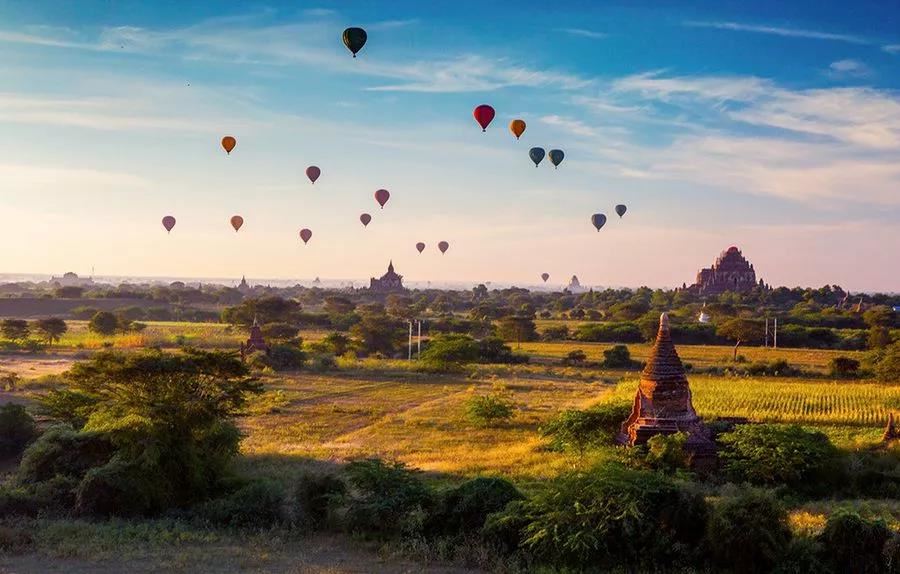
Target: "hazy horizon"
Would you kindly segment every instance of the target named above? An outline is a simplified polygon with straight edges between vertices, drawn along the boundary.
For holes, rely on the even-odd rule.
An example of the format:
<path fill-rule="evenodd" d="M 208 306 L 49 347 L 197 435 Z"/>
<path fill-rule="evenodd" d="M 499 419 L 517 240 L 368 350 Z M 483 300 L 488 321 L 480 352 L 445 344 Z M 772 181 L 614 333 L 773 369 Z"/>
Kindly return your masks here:
<path fill-rule="evenodd" d="M 174 10 L 136 1 L 55 1 L 0 4 L 0 193 L 5 207 L 3 273 L 23 269 L 52 274 L 98 268 L 107 276 L 132 277 L 378 277 L 391 258 L 409 283 L 536 285 L 543 271 L 561 286 L 575 273 L 584 285 L 676 287 L 688 282 L 730 245 L 737 245 L 767 284 L 816 287 L 834 283 L 854 292 L 900 292 L 900 23 L 895 8 L 874 2 L 723 3 L 573 2 L 564 5 L 528 2 L 514 9 L 472 2 L 345 5 L 325 0 L 275 8 L 265 3 L 194 2 Z M 370 40 L 355 60 L 340 43 L 341 30 L 355 24 L 367 28 Z M 567 157 L 557 171 L 546 160 L 536 170 L 526 154 L 530 146 L 565 149 Z M 471 109 L 483 102 L 493 105 L 498 115 L 485 134 L 474 122 Z M 517 116 L 529 124 L 520 142 L 511 137 L 506 125 Z M 592 212 L 605 212 L 610 220 L 598 234 L 589 222 Z M 237 147 L 228 157 L 219 145 L 224 134 L 237 137 Z M 393 195 L 382 211 L 371 196 L 381 187 Z M 303 173 L 309 164 L 323 169 L 314 186 Z M 159 224 L 164 214 L 179 220 L 170 235 Z M 236 213 L 246 223 L 237 235 L 227 222 Z M 314 232 L 307 246 L 296 235 L 304 226 Z M 363 211 L 374 217 L 367 229 L 357 219 Z M 612 210 L 620 202 L 629 206 L 621 220 Z M 434 246 L 443 239 L 452 245 L 444 256 Z M 428 244 L 421 256 L 413 247 L 418 240 Z"/>

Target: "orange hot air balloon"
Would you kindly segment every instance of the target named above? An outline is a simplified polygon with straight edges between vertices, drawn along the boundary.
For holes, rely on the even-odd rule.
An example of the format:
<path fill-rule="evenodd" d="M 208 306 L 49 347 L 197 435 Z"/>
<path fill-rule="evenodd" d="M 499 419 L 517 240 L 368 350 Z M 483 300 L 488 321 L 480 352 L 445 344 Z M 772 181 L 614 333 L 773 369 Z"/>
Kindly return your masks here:
<path fill-rule="evenodd" d="M 237 233 L 242 226 L 245 220 L 239 215 L 235 215 L 231 217 L 230 222 L 232 226 Z"/>
<path fill-rule="evenodd" d="M 476 121 L 482 128 L 483 132 L 484 132 L 495 116 L 495 112 L 494 108 L 487 104 L 483 104 L 476 107 L 473 112 L 473 115 Z"/>
<path fill-rule="evenodd" d="M 391 194 L 385 189 L 380 189 L 375 192 L 374 196 L 376 200 L 380 205 L 382 209 L 389 199 Z"/>
<path fill-rule="evenodd" d="M 230 155 L 231 151 L 235 148 L 236 144 L 236 139 L 232 136 L 226 136 L 222 138 L 221 145 L 225 149 L 226 153 Z"/>
<path fill-rule="evenodd" d="M 310 229 L 304 228 L 299 233 L 300 236 L 304 243 L 304 244 L 308 243 L 308 242 L 312 236 L 312 233 Z"/>
<path fill-rule="evenodd" d="M 176 219 L 172 216 L 166 216 L 162 218 L 162 223 L 167 232 L 171 232 L 174 227 L 176 223 Z"/>
<path fill-rule="evenodd" d="M 320 168 L 316 166 L 309 166 L 306 170 L 306 174 L 309 179 L 314 184 L 321 174 Z"/>
<path fill-rule="evenodd" d="M 426 246 L 424 242 L 419 242 L 416 244 L 416 248 L 420 254 L 423 252 Z"/>
<path fill-rule="evenodd" d="M 371 215 L 367 213 L 362 213 L 359 218 L 364 227 L 368 225 L 372 219 Z"/>
<path fill-rule="evenodd" d="M 442 254 L 446 252 L 449 248 L 449 243 L 446 241 L 441 241 L 438 243 L 438 247 Z"/>
<path fill-rule="evenodd" d="M 524 132 L 526 128 L 526 124 L 523 120 L 519 119 L 515 119 L 511 121 L 509 127 L 510 131 L 516 136 L 517 141 Z"/>

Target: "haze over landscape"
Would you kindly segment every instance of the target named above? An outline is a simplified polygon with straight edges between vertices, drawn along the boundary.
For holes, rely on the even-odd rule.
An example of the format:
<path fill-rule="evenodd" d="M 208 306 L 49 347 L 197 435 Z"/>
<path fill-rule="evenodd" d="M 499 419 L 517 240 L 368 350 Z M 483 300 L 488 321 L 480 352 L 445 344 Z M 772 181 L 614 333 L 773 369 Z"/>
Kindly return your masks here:
<path fill-rule="evenodd" d="M 283 4 L 196 2 L 167 11 L 142 2 L 6 2 L 0 2 L 0 184 L 4 210 L 4 272 L 90 275 L 186 277 L 365 278 L 380 273 L 391 258 L 408 281 L 533 284 L 544 270 L 558 283 L 576 273 L 585 285 L 679 286 L 730 244 L 738 244 L 770 285 L 839 285 L 854 291 L 897 291 L 900 236 L 900 22 L 892 3 L 754 3 L 752 13 L 736 1 L 660 7 L 651 2 L 495 5 L 404 2 Z M 533 167 L 526 154 L 530 146 L 565 149 L 567 158 L 558 170 Z M 349 58 L 339 32 L 352 24 L 366 27 L 370 39 L 359 59 Z M 471 109 L 482 102 L 494 105 L 498 117 L 484 134 L 472 120 Z M 589 224 L 590 213 L 611 211 L 618 202 L 630 208 L 598 233 Z M 528 129 L 517 143 L 505 127 L 514 116 L 527 119 Z M 237 149 L 227 157 L 218 144 L 225 133 L 238 137 Z M 158 220 L 168 213 L 178 216 L 178 227 L 167 237 Z M 313 187 L 302 173 L 310 163 L 322 167 L 322 177 Z M 382 186 L 393 194 L 383 212 L 371 197 Z M 238 235 L 226 223 L 237 212 L 247 221 Z M 295 237 L 301 226 L 314 230 L 308 246 Z M 444 238 L 453 246 L 444 257 L 433 247 Z M 375 217 L 366 229 L 356 219 L 363 210 Z M 421 256 L 412 247 L 419 240 L 429 245 Z"/>

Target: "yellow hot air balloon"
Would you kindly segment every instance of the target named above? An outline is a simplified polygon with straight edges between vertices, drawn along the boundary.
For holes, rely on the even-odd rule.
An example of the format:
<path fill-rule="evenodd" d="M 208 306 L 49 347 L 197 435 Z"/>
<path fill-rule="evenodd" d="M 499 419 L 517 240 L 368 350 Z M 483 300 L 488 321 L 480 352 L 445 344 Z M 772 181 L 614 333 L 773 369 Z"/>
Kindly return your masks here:
<path fill-rule="evenodd" d="M 515 119 L 510 122 L 509 128 L 511 132 L 515 135 L 517 141 L 524 132 L 526 128 L 526 124 L 523 120 L 519 119 Z"/>

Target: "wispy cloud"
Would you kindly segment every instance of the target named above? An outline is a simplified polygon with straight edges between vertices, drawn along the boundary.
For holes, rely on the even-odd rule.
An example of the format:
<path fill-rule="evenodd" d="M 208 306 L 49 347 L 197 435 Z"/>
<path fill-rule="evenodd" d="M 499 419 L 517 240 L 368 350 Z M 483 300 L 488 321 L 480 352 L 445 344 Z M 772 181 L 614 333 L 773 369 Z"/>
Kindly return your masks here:
<path fill-rule="evenodd" d="M 830 63 L 828 73 L 831 77 L 839 79 L 846 78 L 859 78 L 871 75 L 872 71 L 868 66 L 858 60 L 848 59 L 843 59 Z"/>
<path fill-rule="evenodd" d="M 859 36 L 804 29 L 762 25 L 755 25 L 726 21 L 688 21 L 683 24 L 692 27 L 697 27 L 775 35 L 785 37 L 790 37 L 837 41 L 858 44 L 872 44 L 870 40 Z"/>
<path fill-rule="evenodd" d="M 579 28 L 563 28 L 557 30 L 569 35 L 593 39 L 603 39 L 609 36 L 605 33 L 599 32 L 591 30 Z"/>
<path fill-rule="evenodd" d="M 882 50 L 890 54 L 900 54 L 900 44 L 889 44 L 882 46 Z"/>
<path fill-rule="evenodd" d="M 597 135 L 596 130 L 578 119 L 556 115 L 547 115 L 540 118 L 541 123 L 559 128 L 569 133 L 580 136 L 593 137 Z"/>

